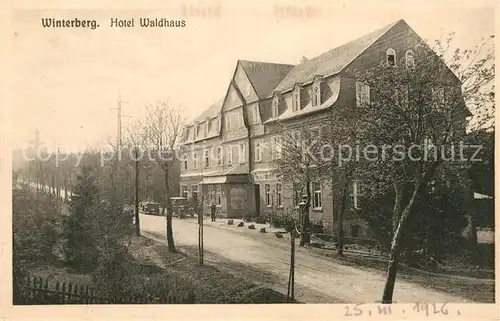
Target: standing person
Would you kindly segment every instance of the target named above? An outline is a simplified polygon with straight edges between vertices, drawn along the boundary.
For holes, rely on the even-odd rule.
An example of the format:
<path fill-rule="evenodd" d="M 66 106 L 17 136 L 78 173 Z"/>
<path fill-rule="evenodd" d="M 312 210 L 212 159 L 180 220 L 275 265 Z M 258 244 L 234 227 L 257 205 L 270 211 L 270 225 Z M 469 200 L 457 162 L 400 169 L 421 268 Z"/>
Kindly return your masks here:
<path fill-rule="evenodd" d="M 216 221 L 215 217 L 216 207 L 215 203 L 216 202 L 212 201 L 211 208 L 211 221 L 214 222 Z"/>

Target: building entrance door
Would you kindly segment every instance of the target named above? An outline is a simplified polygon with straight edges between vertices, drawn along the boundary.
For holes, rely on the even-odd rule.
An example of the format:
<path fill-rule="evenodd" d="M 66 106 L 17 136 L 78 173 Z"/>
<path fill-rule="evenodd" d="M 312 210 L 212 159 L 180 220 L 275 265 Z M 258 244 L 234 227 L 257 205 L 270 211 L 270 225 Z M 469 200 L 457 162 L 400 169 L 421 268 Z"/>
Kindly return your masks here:
<path fill-rule="evenodd" d="M 255 206 L 256 216 L 260 216 L 260 185 L 256 184 L 254 184 L 254 192 Z"/>

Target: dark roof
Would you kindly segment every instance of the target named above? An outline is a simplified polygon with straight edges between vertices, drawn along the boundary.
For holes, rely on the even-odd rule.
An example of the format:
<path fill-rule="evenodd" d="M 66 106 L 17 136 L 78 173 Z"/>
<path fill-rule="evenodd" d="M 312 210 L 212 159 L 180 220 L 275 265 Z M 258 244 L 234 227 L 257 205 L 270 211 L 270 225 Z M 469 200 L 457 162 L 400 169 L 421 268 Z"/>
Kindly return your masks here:
<path fill-rule="evenodd" d="M 252 61 L 238 60 L 253 86 L 259 98 L 265 98 L 272 94 L 273 90 L 292 69 L 294 65 Z"/>
<path fill-rule="evenodd" d="M 199 122 L 205 121 L 207 117 L 215 117 L 221 111 L 223 100 L 223 98 L 217 101 L 208 108 L 201 113 L 201 114 L 191 121 L 188 125 L 191 125 L 198 121 Z"/>
<path fill-rule="evenodd" d="M 397 24 L 404 21 L 400 20 L 393 23 L 350 42 L 349 42 L 298 65 L 293 68 L 273 91 L 283 91 L 291 89 L 298 83 L 306 83 L 313 80 L 316 75 L 324 76 L 334 74 L 341 71 L 343 69 L 384 34 Z"/>

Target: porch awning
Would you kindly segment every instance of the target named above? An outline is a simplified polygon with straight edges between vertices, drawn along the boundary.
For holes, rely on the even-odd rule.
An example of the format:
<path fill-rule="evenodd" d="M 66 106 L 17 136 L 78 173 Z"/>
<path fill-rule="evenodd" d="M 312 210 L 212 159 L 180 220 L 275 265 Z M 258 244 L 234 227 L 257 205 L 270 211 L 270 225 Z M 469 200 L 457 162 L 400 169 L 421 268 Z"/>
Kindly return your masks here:
<path fill-rule="evenodd" d="M 225 176 L 218 176 L 204 177 L 201 183 L 202 185 L 217 184 L 222 184 L 226 183 L 227 179 L 227 176 L 223 175 Z"/>

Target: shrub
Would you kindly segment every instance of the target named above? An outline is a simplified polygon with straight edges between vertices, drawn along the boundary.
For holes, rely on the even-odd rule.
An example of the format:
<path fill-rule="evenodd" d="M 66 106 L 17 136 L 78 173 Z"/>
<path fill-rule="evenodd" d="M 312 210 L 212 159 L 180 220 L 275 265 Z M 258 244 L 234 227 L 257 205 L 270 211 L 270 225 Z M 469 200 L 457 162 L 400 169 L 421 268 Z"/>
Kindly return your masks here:
<path fill-rule="evenodd" d="M 12 215 L 13 225 L 13 266 L 14 278 L 23 278 L 28 270 L 32 267 L 44 262 L 50 261 L 54 257 L 52 251 L 57 242 L 59 233 L 58 228 L 60 221 L 54 201 L 50 196 L 42 194 L 37 194 L 28 188 L 13 189 L 13 211 Z"/>

